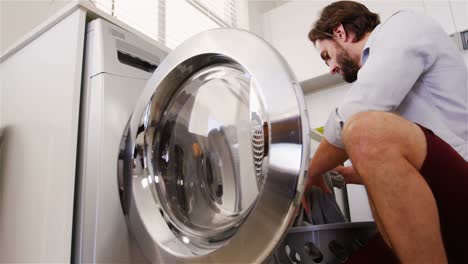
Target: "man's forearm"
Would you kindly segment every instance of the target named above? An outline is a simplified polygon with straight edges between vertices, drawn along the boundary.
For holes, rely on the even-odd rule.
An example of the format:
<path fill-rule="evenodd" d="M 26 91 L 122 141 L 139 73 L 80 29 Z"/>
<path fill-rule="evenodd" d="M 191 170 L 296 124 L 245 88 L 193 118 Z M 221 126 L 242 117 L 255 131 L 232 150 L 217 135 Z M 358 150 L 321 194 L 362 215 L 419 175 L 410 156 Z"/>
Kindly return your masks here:
<path fill-rule="evenodd" d="M 340 165 L 348 159 L 347 155 L 345 150 L 337 147 L 329 143 L 323 138 L 318 148 L 314 154 L 311 160 L 309 167 L 307 183 L 308 186 L 313 185 L 317 181 L 319 176 L 332 169 Z"/>

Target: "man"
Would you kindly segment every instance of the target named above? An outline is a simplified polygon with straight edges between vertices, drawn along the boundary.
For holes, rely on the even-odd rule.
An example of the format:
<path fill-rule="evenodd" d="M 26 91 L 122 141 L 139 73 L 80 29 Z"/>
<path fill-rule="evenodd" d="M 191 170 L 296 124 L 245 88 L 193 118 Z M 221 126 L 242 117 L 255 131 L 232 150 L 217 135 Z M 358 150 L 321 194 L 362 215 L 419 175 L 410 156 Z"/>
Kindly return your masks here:
<path fill-rule="evenodd" d="M 468 236 L 468 215 L 466 211 L 468 200 L 468 150 L 467 69 L 453 42 L 438 24 L 428 17 L 407 11 L 399 11 L 380 24 L 378 15 L 369 11 L 364 5 L 350 1 L 339 1 L 326 6 L 307 37 L 316 45 L 332 74 L 340 73 L 347 82 L 354 82 L 342 105 L 332 112 L 326 124 L 324 137 L 310 164 L 306 191 L 314 184 L 326 189 L 319 176 L 341 164 L 349 158 L 354 167 L 336 167 L 350 183 L 361 183 L 365 185 L 378 228 L 387 245 L 402 263 L 468 263 L 468 254 L 464 253 Z M 391 259 L 364 259 L 359 263 L 383 263 Z M 381 249 L 370 243 L 374 255 Z"/>

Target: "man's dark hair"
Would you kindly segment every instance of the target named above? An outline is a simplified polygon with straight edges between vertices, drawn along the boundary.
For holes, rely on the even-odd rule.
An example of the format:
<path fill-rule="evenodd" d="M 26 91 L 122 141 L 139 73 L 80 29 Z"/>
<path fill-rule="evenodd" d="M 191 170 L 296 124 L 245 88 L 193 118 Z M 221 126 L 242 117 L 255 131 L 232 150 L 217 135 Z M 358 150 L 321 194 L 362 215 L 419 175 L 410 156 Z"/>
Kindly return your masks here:
<path fill-rule="evenodd" d="M 317 40 L 329 39 L 333 39 L 333 31 L 338 25 L 342 24 L 346 32 L 352 32 L 356 35 L 354 41 L 358 41 L 368 32 L 370 32 L 381 22 L 378 14 L 370 12 L 366 6 L 360 3 L 349 1 L 338 1 L 326 6 L 322 11 L 319 18 L 315 23 L 308 35 L 308 38 L 315 44 Z"/>

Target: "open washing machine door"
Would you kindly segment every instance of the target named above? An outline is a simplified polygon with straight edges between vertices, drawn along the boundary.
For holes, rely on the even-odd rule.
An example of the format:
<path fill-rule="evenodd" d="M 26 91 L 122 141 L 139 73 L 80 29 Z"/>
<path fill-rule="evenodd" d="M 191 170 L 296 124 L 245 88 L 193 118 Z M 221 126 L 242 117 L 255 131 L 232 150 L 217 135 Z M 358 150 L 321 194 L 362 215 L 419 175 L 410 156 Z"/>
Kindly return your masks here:
<path fill-rule="evenodd" d="M 265 41 L 246 31 L 230 29 L 217 29 L 202 33 L 186 41 L 166 57 L 148 82 L 136 107 L 122 140 L 123 166 L 119 178 L 122 205 L 131 232 L 148 259 L 154 263 L 257 263 L 265 261 L 281 240 L 292 222 L 299 205 L 309 159 L 308 119 L 301 89 L 284 59 Z"/>

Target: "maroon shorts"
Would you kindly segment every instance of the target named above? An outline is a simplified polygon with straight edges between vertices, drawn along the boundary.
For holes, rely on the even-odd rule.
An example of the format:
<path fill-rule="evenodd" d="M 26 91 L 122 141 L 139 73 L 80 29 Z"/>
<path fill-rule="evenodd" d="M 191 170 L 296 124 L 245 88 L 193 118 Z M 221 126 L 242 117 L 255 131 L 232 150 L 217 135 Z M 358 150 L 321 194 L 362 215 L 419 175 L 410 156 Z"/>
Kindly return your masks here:
<path fill-rule="evenodd" d="M 437 204 L 442 234 L 447 255 L 450 264 L 468 263 L 468 163 L 449 145 L 437 136 L 430 130 L 420 126 L 424 133 L 426 138 L 427 148 L 427 154 L 420 171 L 421 175 L 425 178 L 435 198 Z M 388 263 L 398 263 L 398 260 L 392 252 L 387 246 L 379 234 L 378 234 L 370 240 L 367 245 L 350 258 L 347 263 L 377 263 L 381 264 Z"/>

